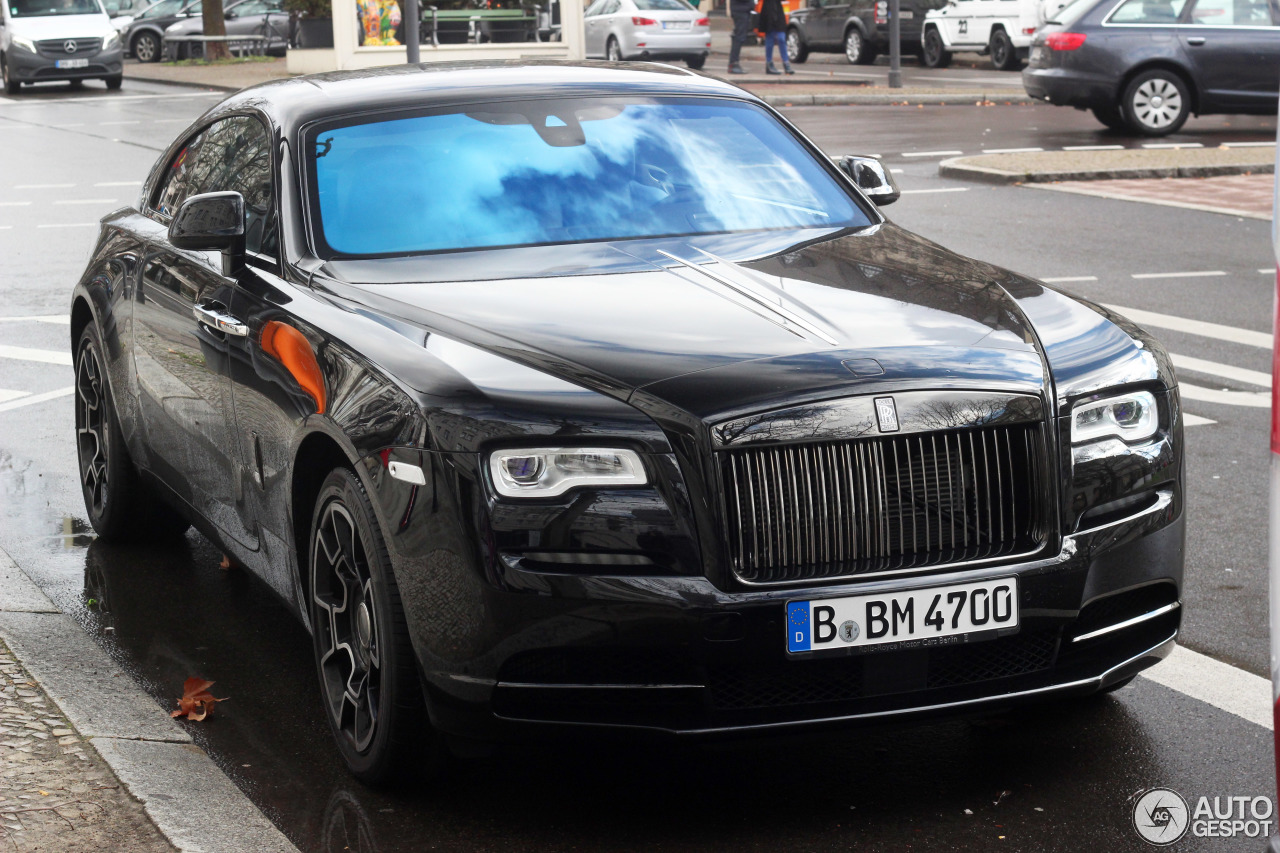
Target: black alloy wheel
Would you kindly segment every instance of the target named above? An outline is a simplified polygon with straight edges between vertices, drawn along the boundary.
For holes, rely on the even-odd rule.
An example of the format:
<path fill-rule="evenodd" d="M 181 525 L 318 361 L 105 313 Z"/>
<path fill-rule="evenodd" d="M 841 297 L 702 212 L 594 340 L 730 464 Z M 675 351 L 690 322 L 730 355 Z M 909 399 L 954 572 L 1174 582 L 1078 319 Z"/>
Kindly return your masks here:
<path fill-rule="evenodd" d="M 798 29 L 794 27 L 787 30 L 786 41 L 786 48 L 788 53 L 789 61 L 793 63 L 803 63 L 807 60 L 809 52 Z"/>
<path fill-rule="evenodd" d="M 845 56 L 849 63 L 866 65 L 874 62 L 876 57 L 875 51 L 869 47 L 863 34 L 855 27 L 850 27 L 845 35 L 844 44 Z"/>
<path fill-rule="evenodd" d="M 1092 107 L 1091 111 L 1094 117 L 1107 128 L 1119 131 L 1127 131 L 1129 127 L 1122 110 L 1117 103 L 1103 107 Z"/>
<path fill-rule="evenodd" d="M 143 31 L 134 38 L 132 49 L 133 56 L 140 62 L 145 63 L 158 62 L 161 58 L 161 45 L 159 37 L 149 31 Z"/>
<path fill-rule="evenodd" d="M 421 736 L 431 734 L 403 609 L 388 554 L 374 511 L 361 482 L 351 470 L 342 467 L 331 472 L 321 487 L 313 515 L 310 540 L 310 609 L 316 659 L 326 713 L 342 757 L 354 776 L 373 785 L 403 775 L 415 758 L 418 768 L 438 771 L 442 754 L 437 738 Z M 422 756 L 420 746 L 429 746 L 429 755 Z"/>
<path fill-rule="evenodd" d="M 992 31 L 989 44 L 989 51 L 993 65 L 996 69 L 1004 71 L 1015 71 L 1020 69 L 1021 63 L 1017 51 L 1006 31 L 1002 28 L 997 28 Z"/>
<path fill-rule="evenodd" d="M 1177 73 L 1164 69 L 1154 69 L 1138 75 L 1128 84 L 1121 102 L 1123 112 L 1130 128 L 1139 133 L 1150 136 L 1164 136 L 1175 132 L 1180 129 L 1190 115 L 1190 93 L 1186 84 Z"/>
<path fill-rule="evenodd" d="M 686 58 L 686 63 L 687 67 L 693 70 L 700 70 L 704 67 L 706 59 L 706 55 L 698 55 L 700 56 Z"/>
<path fill-rule="evenodd" d="M 187 522 L 159 501 L 140 479 L 129 456 L 118 422 L 105 369 L 101 340 L 95 324 L 91 323 L 80 334 L 75 356 L 75 428 L 81 488 L 90 522 L 97 533 L 106 540 L 134 540 L 172 537 L 183 533 L 189 526 Z"/>
<path fill-rule="evenodd" d="M 21 83 L 14 79 L 8 67 L 7 60 L 0 54 L 0 79 L 3 80 L 5 93 L 9 95 L 15 95 L 19 94 L 21 87 Z"/>
<path fill-rule="evenodd" d="M 946 68 L 951 62 L 952 54 L 945 49 L 941 36 L 935 27 L 931 27 L 925 31 L 922 61 L 928 68 Z"/>
<path fill-rule="evenodd" d="M 122 73 L 103 78 L 107 89 L 110 90 L 118 90 L 122 87 L 123 77 Z"/>

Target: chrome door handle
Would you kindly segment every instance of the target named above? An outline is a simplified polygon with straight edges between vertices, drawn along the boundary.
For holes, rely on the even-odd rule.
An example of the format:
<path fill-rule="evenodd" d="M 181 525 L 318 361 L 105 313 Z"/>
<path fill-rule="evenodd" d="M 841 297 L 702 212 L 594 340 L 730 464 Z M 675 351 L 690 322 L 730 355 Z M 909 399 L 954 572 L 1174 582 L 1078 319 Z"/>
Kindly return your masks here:
<path fill-rule="evenodd" d="M 198 305 L 193 307 L 193 313 L 198 322 L 215 330 L 238 337 L 246 337 L 249 333 L 248 326 L 232 315 Z"/>
<path fill-rule="evenodd" d="M 1192 36 L 1187 38 L 1187 43 L 1192 46 L 1200 46 L 1204 45 L 1206 41 L 1205 37 L 1196 36 Z"/>

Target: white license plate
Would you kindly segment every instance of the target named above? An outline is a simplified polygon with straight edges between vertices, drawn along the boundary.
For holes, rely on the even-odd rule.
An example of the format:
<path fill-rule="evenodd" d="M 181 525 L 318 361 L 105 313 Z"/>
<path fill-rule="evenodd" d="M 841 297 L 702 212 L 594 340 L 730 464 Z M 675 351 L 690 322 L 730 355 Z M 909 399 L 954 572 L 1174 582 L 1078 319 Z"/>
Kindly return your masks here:
<path fill-rule="evenodd" d="M 88 59 L 81 58 L 81 59 L 56 60 L 56 67 L 60 69 L 82 68 L 87 67 L 89 63 Z"/>
<path fill-rule="evenodd" d="M 691 29 L 691 23 L 687 21 L 663 21 L 663 28 L 667 30 L 672 30 L 687 31 Z"/>
<path fill-rule="evenodd" d="M 1016 577 L 899 592 L 806 601 L 787 602 L 787 651 L 792 654 L 853 649 L 890 643 L 903 643 L 909 647 L 963 643 L 982 633 L 1015 629 L 1020 624 Z"/>
<path fill-rule="evenodd" d="M 914 18 L 914 15 L 913 11 L 907 10 L 900 10 L 899 14 L 901 20 L 909 20 Z"/>

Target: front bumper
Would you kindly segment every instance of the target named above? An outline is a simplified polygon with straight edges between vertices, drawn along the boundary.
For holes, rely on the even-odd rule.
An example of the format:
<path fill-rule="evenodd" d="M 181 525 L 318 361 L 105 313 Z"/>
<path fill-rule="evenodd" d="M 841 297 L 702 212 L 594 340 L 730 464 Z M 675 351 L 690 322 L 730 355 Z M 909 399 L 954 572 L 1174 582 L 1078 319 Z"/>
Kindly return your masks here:
<path fill-rule="evenodd" d="M 8 53 L 9 70 L 15 80 L 25 83 L 105 78 L 122 74 L 123 50 L 119 44 L 111 48 L 98 50 L 76 58 L 86 60 L 88 64 L 79 68 L 59 68 L 57 64 L 59 60 L 32 53 L 20 48 L 12 47 Z"/>

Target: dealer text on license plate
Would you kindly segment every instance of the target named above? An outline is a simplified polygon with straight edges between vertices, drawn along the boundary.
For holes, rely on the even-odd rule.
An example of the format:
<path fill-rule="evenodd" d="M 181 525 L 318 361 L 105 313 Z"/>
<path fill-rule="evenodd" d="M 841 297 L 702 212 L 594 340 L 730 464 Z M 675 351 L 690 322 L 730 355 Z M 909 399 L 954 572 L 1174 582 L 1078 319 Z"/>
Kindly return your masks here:
<path fill-rule="evenodd" d="M 898 592 L 805 601 L 787 602 L 787 649 L 791 654 L 859 648 L 889 643 L 920 641 L 919 645 L 930 645 L 942 638 L 952 638 L 949 643 L 967 641 L 966 635 L 1012 629 L 1020 625 L 1016 577 Z"/>
<path fill-rule="evenodd" d="M 60 69 L 79 68 L 87 67 L 89 63 L 87 59 L 76 59 L 56 60 L 56 67 Z"/>

